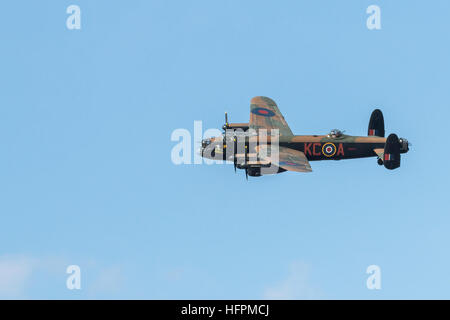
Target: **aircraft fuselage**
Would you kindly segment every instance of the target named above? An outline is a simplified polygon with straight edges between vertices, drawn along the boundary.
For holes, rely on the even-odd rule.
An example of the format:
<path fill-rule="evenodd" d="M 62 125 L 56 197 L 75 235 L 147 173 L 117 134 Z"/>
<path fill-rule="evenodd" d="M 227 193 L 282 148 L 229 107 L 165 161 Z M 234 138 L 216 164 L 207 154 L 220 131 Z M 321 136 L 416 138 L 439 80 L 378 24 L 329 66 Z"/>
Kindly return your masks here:
<path fill-rule="evenodd" d="M 325 135 L 302 135 L 298 136 L 294 136 L 288 141 L 279 140 L 279 146 L 288 147 L 303 152 L 309 161 L 351 159 L 378 156 L 377 155 L 374 150 L 379 148 L 383 149 L 387 138 L 381 137 L 369 137 L 349 136 L 345 135 L 338 138 L 332 138 Z"/>

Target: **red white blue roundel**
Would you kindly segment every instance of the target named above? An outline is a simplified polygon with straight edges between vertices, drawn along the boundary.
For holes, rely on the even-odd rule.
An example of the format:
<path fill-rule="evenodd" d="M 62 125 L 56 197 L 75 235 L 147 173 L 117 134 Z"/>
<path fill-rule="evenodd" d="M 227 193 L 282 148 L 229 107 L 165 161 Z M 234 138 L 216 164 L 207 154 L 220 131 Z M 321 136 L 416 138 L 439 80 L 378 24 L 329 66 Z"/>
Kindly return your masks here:
<path fill-rule="evenodd" d="M 332 143 L 327 143 L 323 145 L 322 150 L 323 155 L 325 155 L 327 157 L 333 157 L 336 152 L 336 146 Z"/>
<path fill-rule="evenodd" d="M 271 110 L 266 108 L 259 107 L 252 109 L 251 113 L 261 116 L 268 117 L 272 117 L 276 114 Z"/>

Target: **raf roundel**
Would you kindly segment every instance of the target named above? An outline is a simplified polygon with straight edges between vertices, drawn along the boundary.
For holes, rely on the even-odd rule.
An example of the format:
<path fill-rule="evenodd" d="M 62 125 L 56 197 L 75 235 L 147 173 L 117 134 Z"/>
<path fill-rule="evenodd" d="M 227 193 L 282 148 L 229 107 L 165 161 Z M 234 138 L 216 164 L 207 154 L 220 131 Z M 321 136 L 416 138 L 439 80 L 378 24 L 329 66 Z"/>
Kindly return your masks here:
<path fill-rule="evenodd" d="M 332 143 L 327 143 L 323 145 L 322 150 L 323 155 L 325 155 L 327 157 L 331 157 L 335 155 L 336 151 L 337 150 L 335 145 Z"/>
<path fill-rule="evenodd" d="M 251 111 L 252 113 L 261 116 L 268 117 L 272 117 L 276 114 L 271 110 L 266 108 L 258 107 L 256 108 L 255 108 Z"/>

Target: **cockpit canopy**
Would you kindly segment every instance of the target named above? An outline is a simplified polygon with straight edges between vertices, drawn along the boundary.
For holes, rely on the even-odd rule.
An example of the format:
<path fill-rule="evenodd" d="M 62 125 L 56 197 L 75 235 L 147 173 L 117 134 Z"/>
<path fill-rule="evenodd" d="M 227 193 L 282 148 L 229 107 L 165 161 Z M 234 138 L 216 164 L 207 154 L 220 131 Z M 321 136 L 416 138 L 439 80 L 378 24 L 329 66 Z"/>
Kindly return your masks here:
<path fill-rule="evenodd" d="M 341 130 L 337 129 L 332 129 L 328 135 L 329 137 L 334 138 L 338 138 L 342 136 L 343 134 L 343 132 Z"/>

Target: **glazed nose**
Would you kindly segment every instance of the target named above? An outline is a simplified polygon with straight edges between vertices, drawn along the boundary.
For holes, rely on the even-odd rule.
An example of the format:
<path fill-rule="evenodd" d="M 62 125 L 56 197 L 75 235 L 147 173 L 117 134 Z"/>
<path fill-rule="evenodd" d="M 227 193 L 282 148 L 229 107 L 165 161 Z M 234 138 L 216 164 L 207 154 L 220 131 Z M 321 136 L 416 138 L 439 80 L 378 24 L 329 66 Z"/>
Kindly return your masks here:
<path fill-rule="evenodd" d="M 211 142 L 209 139 L 203 139 L 201 143 L 203 149 L 207 147 Z"/>

